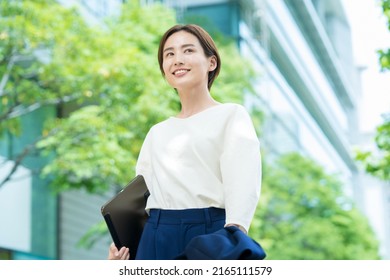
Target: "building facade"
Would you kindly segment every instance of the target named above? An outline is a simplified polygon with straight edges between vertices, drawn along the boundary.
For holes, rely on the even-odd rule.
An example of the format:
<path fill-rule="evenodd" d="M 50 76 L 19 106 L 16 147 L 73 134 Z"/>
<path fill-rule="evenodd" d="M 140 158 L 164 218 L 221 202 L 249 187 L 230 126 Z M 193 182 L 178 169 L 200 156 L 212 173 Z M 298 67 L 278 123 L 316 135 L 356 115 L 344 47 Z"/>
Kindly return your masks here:
<path fill-rule="evenodd" d="M 345 193 L 354 198 L 360 209 L 370 217 L 378 214 L 368 206 L 366 185 L 371 182 L 358 168 L 353 158 L 351 147 L 356 144 L 360 136 L 358 119 L 359 101 L 361 91 L 358 70 L 354 65 L 350 30 L 341 0 L 154 0 L 142 0 L 141 4 L 148 5 L 157 2 L 176 9 L 179 22 L 189 22 L 194 19 L 208 26 L 212 26 L 236 41 L 242 55 L 249 59 L 259 74 L 255 82 L 256 96 L 246 99 L 246 106 L 258 106 L 266 115 L 260 139 L 270 158 L 288 152 L 295 151 L 312 158 L 324 166 L 328 172 L 337 173 L 344 183 Z M 32 176 L 26 176 L 25 181 L 17 183 L 27 190 L 19 190 L 26 201 L 21 224 L 14 227 L 13 231 L 24 231 L 25 235 L 6 239 L 0 234 L 0 248 L 4 248 L 4 254 L 11 254 L 13 258 L 104 259 L 111 239 L 107 238 L 89 250 L 77 248 L 77 243 L 89 228 L 101 220 L 100 207 L 113 193 L 103 196 L 93 196 L 77 191 L 65 193 L 45 204 L 48 209 L 44 211 L 51 230 L 44 230 L 34 223 L 41 218 L 39 210 L 29 213 L 28 209 L 33 205 L 40 205 L 35 184 L 44 185 Z M 59 1 L 66 5 L 77 4 L 87 19 L 96 22 L 106 15 L 117 13 L 122 1 L 84 0 L 82 1 Z M 372 222 L 382 245 L 381 250 L 382 258 L 390 259 L 390 216 L 383 214 L 381 221 Z M 385 211 L 390 203 L 390 195 L 388 190 L 378 211 Z M 6 158 L 12 139 L 7 142 L 2 141 L 2 154 Z M 0 192 L 0 204 L 9 197 L 19 195 L 15 193 L 2 195 L 4 187 Z M 42 245 L 41 233 L 48 238 L 49 245 Z M 6 221 L 11 225 L 13 221 L 0 215 L 0 221 Z M 23 246 L 15 246 L 19 239 L 23 241 Z M 38 249 L 34 249 L 35 244 L 41 244 Z M 27 173 L 31 171 L 28 167 L 23 172 Z"/>

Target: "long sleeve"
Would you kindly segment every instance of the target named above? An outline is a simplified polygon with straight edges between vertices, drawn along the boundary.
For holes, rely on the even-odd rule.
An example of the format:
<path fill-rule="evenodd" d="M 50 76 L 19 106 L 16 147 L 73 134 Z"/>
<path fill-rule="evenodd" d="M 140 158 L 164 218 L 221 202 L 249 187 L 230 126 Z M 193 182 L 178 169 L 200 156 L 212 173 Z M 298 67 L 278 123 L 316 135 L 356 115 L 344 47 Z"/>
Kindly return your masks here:
<path fill-rule="evenodd" d="M 151 131 L 149 131 L 146 136 L 142 145 L 138 158 L 135 171 L 136 171 L 136 175 L 143 175 L 145 179 L 147 186 L 151 176 L 152 170 L 152 153 L 151 148 L 152 150 L 151 143 Z"/>
<path fill-rule="evenodd" d="M 232 116 L 226 129 L 220 164 L 225 197 L 226 219 L 227 224 L 232 223 L 241 225 L 248 230 L 255 211 L 260 196 L 261 184 L 261 165 L 260 144 L 249 115 L 243 106 L 237 106 L 237 110 Z"/>

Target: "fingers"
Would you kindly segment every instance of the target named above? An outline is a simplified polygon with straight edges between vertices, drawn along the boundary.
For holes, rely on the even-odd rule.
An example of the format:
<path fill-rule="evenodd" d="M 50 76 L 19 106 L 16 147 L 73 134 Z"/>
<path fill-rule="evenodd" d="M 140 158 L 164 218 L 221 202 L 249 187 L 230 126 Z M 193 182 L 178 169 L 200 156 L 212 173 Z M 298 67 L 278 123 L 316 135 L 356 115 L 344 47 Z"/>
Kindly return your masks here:
<path fill-rule="evenodd" d="M 123 247 L 122 247 L 119 252 L 120 261 L 121 260 L 128 260 L 130 256 L 129 252 L 129 248 Z"/>
<path fill-rule="evenodd" d="M 109 250 L 108 259 L 111 260 L 128 260 L 130 257 L 129 249 L 125 247 L 122 247 L 118 252 L 118 250 L 114 243 L 111 243 Z"/>

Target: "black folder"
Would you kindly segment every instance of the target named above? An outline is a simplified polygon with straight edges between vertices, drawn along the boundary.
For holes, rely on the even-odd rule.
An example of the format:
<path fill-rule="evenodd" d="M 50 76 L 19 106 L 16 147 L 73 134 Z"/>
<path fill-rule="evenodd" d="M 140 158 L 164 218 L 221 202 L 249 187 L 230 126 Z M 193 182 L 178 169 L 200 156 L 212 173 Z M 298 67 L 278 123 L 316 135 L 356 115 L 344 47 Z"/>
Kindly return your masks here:
<path fill-rule="evenodd" d="M 118 249 L 124 246 L 129 248 L 130 254 L 130 259 L 135 259 L 136 253 L 143 229 L 145 223 L 148 216 L 145 210 L 147 198 L 148 198 L 149 194 L 145 181 L 142 175 L 138 175 L 130 182 L 116 195 L 101 207 L 101 212 L 104 218 L 114 243 Z"/>

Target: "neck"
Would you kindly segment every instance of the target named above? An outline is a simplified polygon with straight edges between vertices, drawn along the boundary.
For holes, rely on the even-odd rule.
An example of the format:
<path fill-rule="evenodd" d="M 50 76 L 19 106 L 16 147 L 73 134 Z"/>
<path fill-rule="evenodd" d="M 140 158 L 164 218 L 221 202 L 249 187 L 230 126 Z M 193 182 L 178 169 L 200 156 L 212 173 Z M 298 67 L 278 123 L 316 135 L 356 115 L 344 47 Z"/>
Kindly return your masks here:
<path fill-rule="evenodd" d="M 181 103 L 181 111 L 178 115 L 178 117 L 185 118 L 202 111 L 210 107 L 220 104 L 212 98 L 209 91 L 206 86 L 206 89 L 194 88 L 190 90 L 180 90 L 178 91 Z"/>

